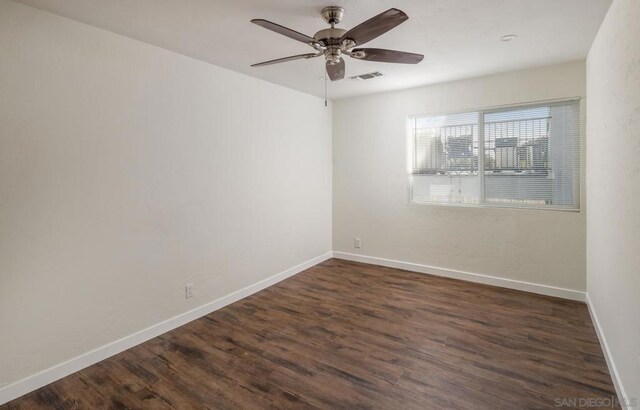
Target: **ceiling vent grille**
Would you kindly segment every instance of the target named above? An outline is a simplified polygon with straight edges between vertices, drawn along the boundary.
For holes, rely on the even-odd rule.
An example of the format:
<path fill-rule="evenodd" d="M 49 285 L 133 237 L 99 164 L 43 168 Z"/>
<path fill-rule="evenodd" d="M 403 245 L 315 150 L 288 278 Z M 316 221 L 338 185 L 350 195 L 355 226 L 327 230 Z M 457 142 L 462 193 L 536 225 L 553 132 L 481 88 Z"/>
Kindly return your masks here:
<path fill-rule="evenodd" d="M 352 80 L 367 80 L 383 76 L 383 74 L 377 71 L 376 72 L 372 72 L 349 77 Z"/>

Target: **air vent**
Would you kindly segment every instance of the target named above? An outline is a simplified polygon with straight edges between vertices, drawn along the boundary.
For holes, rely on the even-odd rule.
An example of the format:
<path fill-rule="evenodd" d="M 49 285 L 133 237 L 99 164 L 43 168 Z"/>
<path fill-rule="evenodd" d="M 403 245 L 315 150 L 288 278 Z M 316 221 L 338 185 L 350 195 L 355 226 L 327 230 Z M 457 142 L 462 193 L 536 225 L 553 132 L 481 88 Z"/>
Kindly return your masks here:
<path fill-rule="evenodd" d="M 376 77 L 380 77 L 384 75 L 383 74 L 379 72 L 375 72 L 367 73 L 350 77 L 348 77 L 352 80 L 367 80 L 372 79 Z"/>

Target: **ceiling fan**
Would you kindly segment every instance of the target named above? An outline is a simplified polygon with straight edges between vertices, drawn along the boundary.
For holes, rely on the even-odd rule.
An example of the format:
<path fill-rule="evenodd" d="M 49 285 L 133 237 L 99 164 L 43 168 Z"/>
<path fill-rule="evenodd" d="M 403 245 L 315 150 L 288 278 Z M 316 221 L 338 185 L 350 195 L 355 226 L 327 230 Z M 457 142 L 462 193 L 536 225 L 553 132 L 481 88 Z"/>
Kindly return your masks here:
<path fill-rule="evenodd" d="M 341 55 L 346 55 L 356 59 L 369 61 L 410 64 L 417 64 L 423 60 L 424 55 L 393 50 L 370 48 L 355 48 L 378 37 L 402 23 L 409 18 L 403 11 L 393 8 L 377 15 L 349 30 L 334 28 L 342 19 L 344 12 L 343 7 L 333 6 L 323 8 L 321 14 L 326 23 L 330 24 L 331 28 L 321 30 L 311 37 L 280 25 L 263 19 L 253 19 L 251 22 L 282 35 L 307 44 L 314 48 L 317 52 L 291 56 L 253 64 L 252 67 L 264 66 L 301 59 L 307 59 L 324 56 L 326 61 L 326 70 L 329 77 L 332 81 L 343 79 L 345 74 L 345 62 Z"/>

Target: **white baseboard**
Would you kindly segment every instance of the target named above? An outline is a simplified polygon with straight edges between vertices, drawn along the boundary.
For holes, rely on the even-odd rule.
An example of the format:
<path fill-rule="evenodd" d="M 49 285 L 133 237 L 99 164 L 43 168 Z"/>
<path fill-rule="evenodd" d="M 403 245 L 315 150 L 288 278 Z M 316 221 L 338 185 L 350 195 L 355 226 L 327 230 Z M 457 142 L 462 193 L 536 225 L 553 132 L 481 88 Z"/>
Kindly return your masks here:
<path fill-rule="evenodd" d="M 6 386 L 0 389 L 0 405 L 69 375 L 114 355 L 206 315 L 221 308 L 260 291 L 332 257 L 332 253 L 328 252 L 319 256 L 230 294 L 194 309 L 166 320 L 157 324 L 88 352 L 62 363 Z"/>
<path fill-rule="evenodd" d="M 588 293 L 586 295 L 586 301 L 591 318 L 598 338 L 603 351 L 604 355 L 618 398 L 619 398 L 622 409 L 631 409 L 628 399 L 629 399 L 624 388 L 610 350 L 602 327 Z"/>
<path fill-rule="evenodd" d="M 563 288 L 515 280 L 481 274 L 467 272 L 413 263 L 368 256 L 334 251 L 333 256 L 334 258 L 377 265 L 433 275 L 502 287 L 562 298 L 584 302 L 586 300 L 584 291 Z"/>

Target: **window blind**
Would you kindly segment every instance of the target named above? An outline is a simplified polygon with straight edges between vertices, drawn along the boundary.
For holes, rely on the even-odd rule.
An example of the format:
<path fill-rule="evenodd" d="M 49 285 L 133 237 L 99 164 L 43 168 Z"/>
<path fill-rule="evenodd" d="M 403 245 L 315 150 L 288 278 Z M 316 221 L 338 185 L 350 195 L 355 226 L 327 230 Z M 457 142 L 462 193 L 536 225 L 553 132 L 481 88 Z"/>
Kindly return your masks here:
<path fill-rule="evenodd" d="M 479 203 L 480 197 L 480 184 L 478 162 L 479 140 L 479 112 L 457 114 L 429 117 L 422 117 L 414 118 L 413 139 L 414 144 L 411 186 L 412 186 L 412 200 L 420 202 L 465 203 Z"/>
<path fill-rule="evenodd" d="M 411 201 L 429 203 L 474 204 L 502 206 L 557 208 L 579 209 L 580 155 L 580 111 L 579 100 L 437 116 L 419 116 L 410 119 L 411 137 L 410 173 Z"/>

